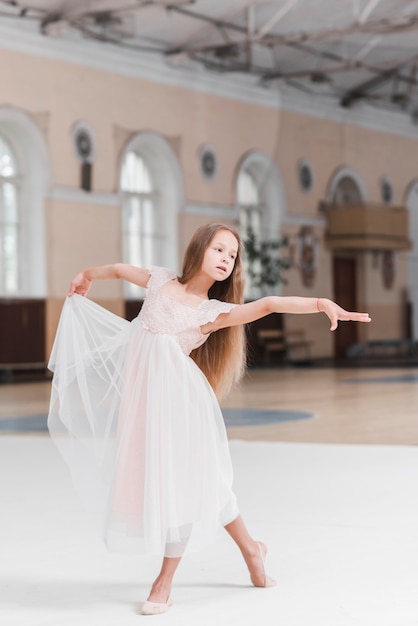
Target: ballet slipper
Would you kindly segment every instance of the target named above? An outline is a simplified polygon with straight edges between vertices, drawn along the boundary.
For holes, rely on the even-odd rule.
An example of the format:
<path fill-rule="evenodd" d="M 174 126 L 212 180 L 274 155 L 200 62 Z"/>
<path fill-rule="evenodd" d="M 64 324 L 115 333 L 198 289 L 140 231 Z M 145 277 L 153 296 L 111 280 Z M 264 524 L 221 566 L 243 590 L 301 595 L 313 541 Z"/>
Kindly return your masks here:
<path fill-rule="evenodd" d="M 147 600 L 142 606 L 140 612 L 143 615 L 153 615 L 165 613 L 172 606 L 172 602 L 169 597 L 166 603 L 161 603 L 149 601 Z"/>
<path fill-rule="evenodd" d="M 251 580 L 254 586 L 262 588 L 272 587 L 277 585 L 276 581 L 271 578 L 266 574 L 265 569 L 265 558 L 267 551 L 265 544 L 257 541 L 258 551 L 259 549 L 260 556 L 262 560 L 264 572 L 264 577 L 263 584 L 256 584 L 253 579 L 251 575 Z M 264 547 L 264 552 L 263 550 Z"/>

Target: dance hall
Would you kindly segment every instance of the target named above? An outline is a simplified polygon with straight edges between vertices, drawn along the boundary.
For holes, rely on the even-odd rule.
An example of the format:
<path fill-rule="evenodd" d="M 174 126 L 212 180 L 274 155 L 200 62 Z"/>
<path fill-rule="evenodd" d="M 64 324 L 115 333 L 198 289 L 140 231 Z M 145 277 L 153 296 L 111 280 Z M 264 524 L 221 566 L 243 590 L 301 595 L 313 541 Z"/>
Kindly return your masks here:
<path fill-rule="evenodd" d="M 32 0 L 0 1 L 0 380 L 0 472 L 1 496 L 0 623 L 5 626 L 131 626 L 147 622 L 177 626 L 418 626 L 417 577 L 418 549 L 418 85 L 416 50 L 418 11 L 413 0 L 269 0 Z"/>

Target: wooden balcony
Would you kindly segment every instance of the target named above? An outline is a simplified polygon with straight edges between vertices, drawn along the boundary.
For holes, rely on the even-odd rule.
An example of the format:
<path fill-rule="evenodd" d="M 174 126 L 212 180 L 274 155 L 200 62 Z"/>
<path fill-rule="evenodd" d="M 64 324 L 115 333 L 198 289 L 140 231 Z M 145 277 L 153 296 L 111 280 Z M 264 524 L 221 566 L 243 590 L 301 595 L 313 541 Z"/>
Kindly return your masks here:
<path fill-rule="evenodd" d="M 409 216 L 407 208 L 382 205 L 363 204 L 361 205 L 347 205 L 341 206 L 323 205 L 327 219 L 327 229 L 325 237 L 325 243 L 329 249 L 338 250 L 407 250 L 411 248 L 412 244 L 409 237 Z"/>

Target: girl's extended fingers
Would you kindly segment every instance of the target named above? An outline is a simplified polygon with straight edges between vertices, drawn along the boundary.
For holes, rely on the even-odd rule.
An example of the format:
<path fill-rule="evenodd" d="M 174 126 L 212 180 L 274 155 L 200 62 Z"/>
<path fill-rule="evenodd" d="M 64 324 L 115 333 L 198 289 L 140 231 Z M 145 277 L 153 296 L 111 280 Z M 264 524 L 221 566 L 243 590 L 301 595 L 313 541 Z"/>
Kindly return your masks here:
<path fill-rule="evenodd" d="M 331 321 L 331 325 L 330 330 L 333 331 L 337 329 L 338 325 L 338 321 L 347 321 L 366 322 L 370 322 L 371 319 L 368 313 L 350 312 L 344 310 L 340 310 L 337 314 L 333 315 L 328 315 Z"/>
<path fill-rule="evenodd" d="M 368 313 L 351 312 L 348 314 L 352 317 L 349 318 L 354 321 L 368 322 L 372 321 Z"/>

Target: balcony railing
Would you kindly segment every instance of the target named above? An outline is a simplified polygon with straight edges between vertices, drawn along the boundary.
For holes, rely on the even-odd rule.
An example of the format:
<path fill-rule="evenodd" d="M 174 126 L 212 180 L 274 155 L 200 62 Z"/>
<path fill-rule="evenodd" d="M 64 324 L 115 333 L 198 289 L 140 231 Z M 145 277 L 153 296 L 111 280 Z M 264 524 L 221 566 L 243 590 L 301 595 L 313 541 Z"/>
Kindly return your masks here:
<path fill-rule="evenodd" d="M 372 204 L 346 205 L 341 206 L 322 204 L 327 218 L 327 229 L 325 239 L 327 247 L 331 249 L 350 250 L 409 250 L 412 246 L 409 235 L 409 214 L 407 208 Z"/>

